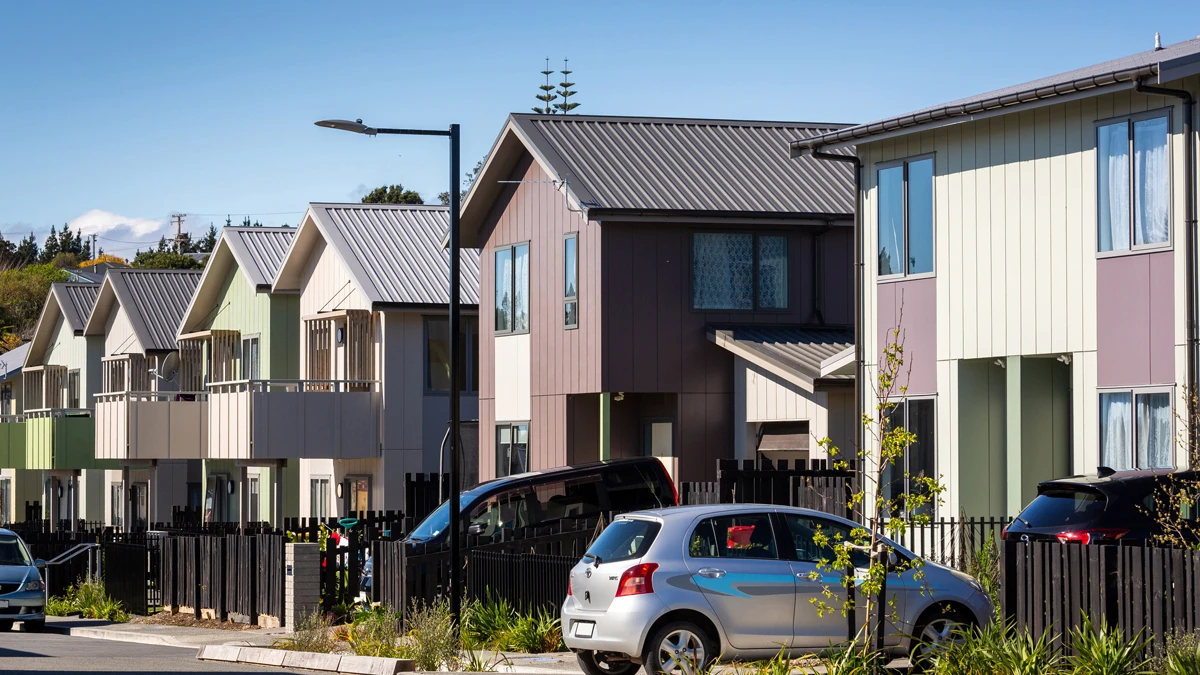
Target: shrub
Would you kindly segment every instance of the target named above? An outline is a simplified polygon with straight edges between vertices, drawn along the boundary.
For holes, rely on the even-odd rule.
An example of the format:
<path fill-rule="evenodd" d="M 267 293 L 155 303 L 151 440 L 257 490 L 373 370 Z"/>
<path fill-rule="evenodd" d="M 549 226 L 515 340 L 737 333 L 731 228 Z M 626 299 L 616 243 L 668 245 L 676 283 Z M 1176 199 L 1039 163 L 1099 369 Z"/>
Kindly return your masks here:
<path fill-rule="evenodd" d="M 1071 667 L 1073 675 L 1132 675 L 1149 674 L 1153 672 L 1147 669 L 1150 664 L 1149 660 L 1141 656 L 1148 643 L 1140 633 L 1128 642 L 1114 627 L 1103 625 L 1097 630 L 1085 613 L 1082 627 L 1071 632 L 1071 646 L 1075 653 L 1066 659 Z"/>
<path fill-rule="evenodd" d="M 1166 675 L 1195 675 L 1200 672 L 1200 632 L 1187 633 L 1183 632 L 1177 632 L 1167 637 L 1162 653 L 1155 660 L 1152 671 Z"/>
<path fill-rule="evenodd" d="M 462 634 L 464 645 L 467 649 L 502 646 L 517 617 L 515 610 L 504 599 L 494 599 L 490 598 L 486 602 L 473 601 L 464 606 L 462 618 L 463 627 Z"/>
<path fill-rule="evenodd" d="M 887 660 L 882 654 L 870 648 L 857 644 L 850 644 L 834 648 L 818 657 L 819 665 L 827 675 L 881 675 L 885 672 L 883 667 Z M 773 675 L 777 672 L 787 672 L 772 670 L 769 675 Z M 806 672 L 819 672 L 811 669 Z"/>
<path fill-rule="evenodd" d="M 64 596 L 47 598 L 46 614 L 53 616 L 63 616 L 78 612 L 83 618 L 107 620 L 117 622 L 128 622 L 131 616 L 124 611 L 120 603 L 107 595 L 102 580 L 97 577 L 85 577 L 79 581 L 78 585 L 67 587 Z"/>
<path fill-rule="evenodd" d="M 330 624 L 327 618 L 319 611 L 314 611 L 300 619 L 291 637 L 278 639 L 272 644 L 272 648 L 294 651 L 329 653 L 334 650 L 335 644 L 330 635 Z"/>
<path fill-rule="evenodd" d="M 395 658 L 406 658 L 407 650 L 398 644 L 400 615 L 384 606 L 377 606 L 358 612 L 348 629 L 347 640 L 356 655 Z"/>
<path fill-rule="evenodd" d="M 984 592 L 991 601 L 997 617 L 999 616 L 1001 604 L 1000 599 L 1000 557 L 998 547 L 993 536 L 989 534 L 988 539 L 980 550 L 972 553 L 968 559 L 966 573 L 978 580 Z"/>
<path fill-rule="evenodd" d="M 552 613 L 543 609 L 532 615 L 519 616 L 515 619 L 505 641 L 504 648 L 513 651 L 529 653 L 540 653 L 558 651 L 564 649 L 562 637 L 560 618 Z"/>
<path fill-rule="evenodd" d="M 438 670 L 444 665 L 452 670 L 456 666 L 459 655 L 459 641 L 450 612 L 448 601 L 439 600 L 429 605 L 423 605 L 414 600 L 408 611 L 409 641 L 409 657 L 413 659 L 418 670 L 433 671 Z"/>

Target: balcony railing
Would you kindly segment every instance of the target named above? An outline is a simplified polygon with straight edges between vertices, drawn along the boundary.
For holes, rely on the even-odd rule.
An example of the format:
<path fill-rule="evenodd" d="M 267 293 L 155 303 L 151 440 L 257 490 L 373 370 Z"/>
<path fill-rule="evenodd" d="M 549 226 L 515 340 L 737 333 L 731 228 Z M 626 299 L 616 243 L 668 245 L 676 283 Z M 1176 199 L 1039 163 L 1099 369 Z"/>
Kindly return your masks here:
<path fill-rule="evenodd" d="M 47 418 L 76 417 L 93 417 L 94 411 L 88 408 L 42 408 L 40 409 L 26 409 L 20 416 L 25 420 Z"/>
<path fill-rule="evenodd" d="M 273 379 L 269 380 L 245 380 L 210 383 L 209 448 L 207 457 L 213 459 L 324 459 L 378 458 L 380 452 L 381 388 L 378 380 L 318 380 Z"/>
<path fill-rule="evenodd" d="M 154 459 L 202 459 L 207 446 L 209 393 L 205 392 L 167 392 L 124 391 L 96 394 L 96 458 L 101 459 L 131 460 Z"/>

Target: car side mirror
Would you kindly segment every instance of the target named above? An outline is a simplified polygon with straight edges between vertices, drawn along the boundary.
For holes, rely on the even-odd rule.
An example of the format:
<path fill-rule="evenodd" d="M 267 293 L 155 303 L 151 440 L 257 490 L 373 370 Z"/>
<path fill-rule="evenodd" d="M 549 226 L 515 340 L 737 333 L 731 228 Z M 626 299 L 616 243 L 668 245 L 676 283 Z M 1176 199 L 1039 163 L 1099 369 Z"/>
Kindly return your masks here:
<path fill-rule="evenodd" d="M 44 570 L 46 566 L 46 561 L 40 558 L 34 560 L 34 566 L 40 570 Z"/>
<path fill-rule="evenodd" d="M 485 531 L 485 525 L 482 523 L 471 523 L 467 529 L 467 534 L 473 536 L 478 536 L 482 535 Z"/>
<path fill-rule="evenodd" d="M 899 558 L 897 554 L 893 551 L 889 551 L 888 556 L 888 564 L 890 567 L 894 567 L 899 564 Z"/>

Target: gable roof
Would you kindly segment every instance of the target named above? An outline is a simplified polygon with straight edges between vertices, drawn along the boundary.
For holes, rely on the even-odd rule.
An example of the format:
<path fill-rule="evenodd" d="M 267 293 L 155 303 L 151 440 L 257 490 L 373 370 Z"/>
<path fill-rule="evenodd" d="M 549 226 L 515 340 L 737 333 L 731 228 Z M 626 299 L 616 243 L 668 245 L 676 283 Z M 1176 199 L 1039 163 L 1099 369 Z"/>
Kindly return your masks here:
<path fill-rule="evenodd" d="M 445 305 L 449 297 L 449 252 L 440 244 L 450 228 L 448 207 L 423 205 L 314 203 L 309 206 L 273 285 L 273 292 L 299 291 L 307 262 L 318 240 L 322 239 L 339 256 L 358 290 L 373 307 Z M 465 305 L 479 305 L 479 251 L 463 247 L 460 256 L 461 282 L 460 302 Z"/>
<path fill-rule="evenodd" d="M 52 284 L 27 351 L 24 352 L 26 365 L 39 365 L 52 337 L 60 315 L 76 336 L 81 334 L 99 292 L 100 283 L 57 282 Z"/>
<path fill-rule="evenodd" d="M 125 309 L 136 337 L 145 351 L 176 349 L 176 333 L 181 320 L 201 277 L 201 272 L 197 270 L 131 269 L 111 269 L 106 276 L 86 324 L 83 335 L 103 335 L 109 315 L 117 305 Z"/>
<path fill-rule="evenodd" d="M 0 355 L 0 382 L 8 381 L 20 375 L 23 369 L 27 355 L 33 342 L 26 342 L 11 350 Z"/>
<path fill-rule="evenodd" d="M 849 217 L 854 208 L 854 184 L 852 168 L 820 161 L 790 162 L 786 145 L 797 138 L 815 137 L 848 126 L 839 124 L 603 116 L 510 114 L 462 208 L 463 242 L 472 242 L 503 186 L 523 153 L 527 151 L 562 188 L 575 206 L 592 214 L 623 213 L 761 217 Z"/>
<path fill-rule="evenodd" d="M 710 326 L 708 330 L 709 341 L 811 392 L 818 380 L 837 380 L 848 379 L 837 368 L 846 351 L 853 352 L 853 332 L 852 328 L 775 325 L 742 325 L 738 326 Z"/>
<path fill-rule="evenodd" d="M 1139 53 L 976 95 L 898 116 L 828 132 L 815 137 L 798 137 L 791 142 L 792 156 L 802 157 L 822 148 L 843 146 L 854 142 L 940 122 L 966 121 L 977 115 L 1007 108 L 1019 108 L 1039 101 L 1086 92 L 1096 94 L 1118 89 L 1134 87 L 1139 79 L 1161 84 L 1200 72 L 1200 38 L 1194 38 L 1159 49 Z"/>
<path fill-rule="evenodd" d="M 269 292 L 284 258 L 297 232 L 297 228 L 279 227 L 225 227 L 222 231 L 203 271 L 202 275 L 177 328 L 177 336 L 196 330 L 213 312 L 213 304 L 217 299 L 217 295 L 232 266 L 236 265 L 251 287 L 258 292 Z"/>

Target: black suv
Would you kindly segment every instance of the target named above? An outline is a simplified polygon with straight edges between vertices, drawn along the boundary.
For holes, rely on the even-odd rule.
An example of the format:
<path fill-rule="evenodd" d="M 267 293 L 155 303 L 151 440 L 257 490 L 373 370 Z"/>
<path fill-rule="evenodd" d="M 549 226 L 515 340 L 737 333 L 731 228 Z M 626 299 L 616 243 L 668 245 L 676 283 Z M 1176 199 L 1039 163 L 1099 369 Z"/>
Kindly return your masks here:
<path fill-rule="evenodd" d="M 1057 541 L 1063 543 L 1100 544 L 1147 541 L 1163 532 L 1154 519 L 1156 496 L 1164 490 L 1196 485 L 1200 477 L 1200 472 L 1164 470 L 1117 471 L 1102 467 L 1095 474 L 1044 481 L 1038 484 L 1038 494 L 1003 532 L 1002 539 L 1016 541 Z"/>
<path fill-rule="evenodd" d="M 653 457 L 603 461 L 520 474 L 485 482 L 460 494 L 460 510 L 469 535 L 493 538 L 511 530 L 554 523 L 562 520 L 595 518 L 601 514 L 613 514 L 678 505 L 678 497 L 674 484 L 660 461 Z M 416 527 L 405 540 L 410 543 L 430 543 L 446 541 L 449 522 L 449 504 L 447 500 Z"/>

